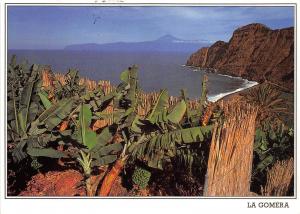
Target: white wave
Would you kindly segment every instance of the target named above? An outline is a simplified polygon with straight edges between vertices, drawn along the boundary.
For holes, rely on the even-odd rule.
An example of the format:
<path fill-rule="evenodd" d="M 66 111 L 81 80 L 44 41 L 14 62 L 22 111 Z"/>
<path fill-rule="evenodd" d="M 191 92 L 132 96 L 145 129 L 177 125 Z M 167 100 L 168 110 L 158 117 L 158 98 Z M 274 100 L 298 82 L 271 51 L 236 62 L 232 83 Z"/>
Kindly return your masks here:
<path fill-rule="evenodd" d="M 195 68 L 195 66 L 191 66 L 183 64 L 183 65 L 180 66 L 190 68 Z"/>
<path fill-rule="evenodd" d="M 242 80 L 240 79 L 245 80 L 247 80 L 240 77 L 236 77 L 228 75 L 223 74 L 219 74 L 217 75 L 228 77 L 232 79 L 237 79 Z"/>
<path fill-rule="evenodd" d="M 244 80 L 243 87 L 237 89 L 233 91 L 222 93 L 215 95 L 208 95 L 208 101 L 213 102 L 215 102 L 224 97 L 230 94 L 231 94 L 244 90 L 248 88 L 250 88 L 258 84 L 258 83 L 254 81 L 250 81 L 245 79 L 242 80 Z"/>
<path fill-rule="evenodd" d="M 237 79 L 242 80 L 244 81 L 241 87 L 232 91 L 222 93 L 214 95 L 208 95 L 207 99 L 211 102 L 215 102 L 224 97 L 230 94 L 231 94 L 247 89 L 252 87 L 258 84 L 258 83 L 254 81 L 250 81 L 241 77 L 236 77 L 228 75 L 215 73 L 216 74 L 221 76 L 228 77 L 232 79 Z M 181 65 L 185 67 L 187 67 L 193 69 L 193 71 L 202 71 L 206 72 L 206 70 L 204 69 L 196 68 L 196 70 L 194 66 Z"/>

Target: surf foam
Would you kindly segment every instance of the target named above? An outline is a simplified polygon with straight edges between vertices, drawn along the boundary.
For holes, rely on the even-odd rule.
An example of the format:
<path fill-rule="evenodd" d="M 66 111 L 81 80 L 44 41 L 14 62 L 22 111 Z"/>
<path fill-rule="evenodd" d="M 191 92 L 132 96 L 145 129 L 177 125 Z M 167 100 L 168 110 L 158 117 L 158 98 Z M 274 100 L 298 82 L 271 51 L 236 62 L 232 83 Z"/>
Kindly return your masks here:
<path fill-rule="evenodd" d="M 232 78 L 240 79 L 244 80 L 243 86 L 242 87 L 232 91 L 222 93 L 214 95 L 208 95 L 208 101 L 213 102 L 215 102 L 224 97 L 231 94 L 247 89 L 252 87 L 258 84 L 258 83 L 254 81 L 250 81 L 245 79 L 243 79 L 240 77 L 231 77 L 233 76 L 219 74 L 219 75 L 224 76 L 226 76 Z"/>

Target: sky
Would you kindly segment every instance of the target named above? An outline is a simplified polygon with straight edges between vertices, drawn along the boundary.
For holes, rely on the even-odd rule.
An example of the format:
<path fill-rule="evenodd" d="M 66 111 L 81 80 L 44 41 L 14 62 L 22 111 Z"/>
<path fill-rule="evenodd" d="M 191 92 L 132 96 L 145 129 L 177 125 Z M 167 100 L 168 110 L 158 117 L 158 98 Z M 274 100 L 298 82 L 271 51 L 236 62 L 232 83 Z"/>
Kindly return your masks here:
<path fill-rule="evenodd" d="M 154 40 L 166 34 L 170 34 L 181 39 L 192 40 L 205 40 L 213 42 L 219 40 L 228 41 L 236 28 L 252 23 L 262 23 L 273 29 L 294 26 L 294 7 L 205 7 L 201 6 L 193 7 L 184 7 L 180 6 L 174 7 L 133 7 L 129 6 L 101 7 L 80 7 L 42 6 L 8 6 L 7 15 L 8 49 L 63 49 L 66 45 L 88 43 L 107 43 L 123 41 L 126 42 L 133 42 Z"/>

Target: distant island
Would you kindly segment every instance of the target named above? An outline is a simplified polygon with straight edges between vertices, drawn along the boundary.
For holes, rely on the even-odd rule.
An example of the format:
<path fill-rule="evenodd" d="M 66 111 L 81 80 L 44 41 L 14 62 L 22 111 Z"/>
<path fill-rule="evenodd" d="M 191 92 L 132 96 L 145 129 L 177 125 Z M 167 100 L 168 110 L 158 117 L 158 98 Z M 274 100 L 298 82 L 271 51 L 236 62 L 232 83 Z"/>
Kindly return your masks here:
<path fill-rule="evenodd" d="M 189 57 L 185 65 L 198 67 L 204 69 L 208 69 L 218 73 L 241 77 L 250 80 L 261 82 L 266 80 L 293 91 L 294 85 L 294 28 L 292 27 L 281 29 L 273 30 L 262 24 L 254 23 L 239 28 L 235 30 L 229 42 L 218 41 L 209 47 L 203 47 Z"/>
<path fill-rule="evenodd" d="M 157 39 L 152 41 L 136 42 L 120 42 L 101 44 L 91 43 L 83 44 L 79 44 L 69 45 L 64 48 L 64 50 L 69 50 L 92 51 L 125 51 L 127 52 L 146 51 L 173 52 L 188 52 L 190 53 L 196 51 L 200 47 L 202 47 L 213 44 L 209 41 L 205 40 L 185 40 L 177 38 L 171 35 L 167 34 Z"/>

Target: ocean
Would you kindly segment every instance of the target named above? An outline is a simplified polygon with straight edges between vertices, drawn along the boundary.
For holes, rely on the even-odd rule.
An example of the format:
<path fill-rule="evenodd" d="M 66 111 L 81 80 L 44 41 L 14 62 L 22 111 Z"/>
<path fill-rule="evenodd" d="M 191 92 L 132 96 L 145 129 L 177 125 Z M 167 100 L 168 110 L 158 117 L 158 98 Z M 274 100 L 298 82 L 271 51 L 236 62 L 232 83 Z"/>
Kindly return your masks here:
<path fill-rule="evenodd" d="M 74 68 L 79 70 L 80 76 L 89 78 L 95 80 L 109 80 L 114 84 L 118 84 L 120 81 L 119 77 L 121 72 L 134 64 L 138 65 L 139 69 L 139 80 L 141 88 L 147 92 L 158 91 L 161 89 L 168 89 L 170 95 L 176 96 L 180 96 L 180 89 L 186 89 L 190 98 L 194 99 L 199 97 L 201 93 L 201 82 L 204 74 L 208 75 L 208 99 L 213 102 L 227 95 L 244 89 L 252 86 L 257 83 L 250 81 L 235 77 L 210 73 L 193 68 L 188 67 L 184 65 L 191 53 L 159 52 L 119 52 L 81 51 L 58 50 L 8 50 L 8 60 L 16 53 L 18 61 L 27 60 L 31 64 L 35 63 L 37 64 L 50 65 L 54 72 L 66 73 L 69 68 Z"/>

